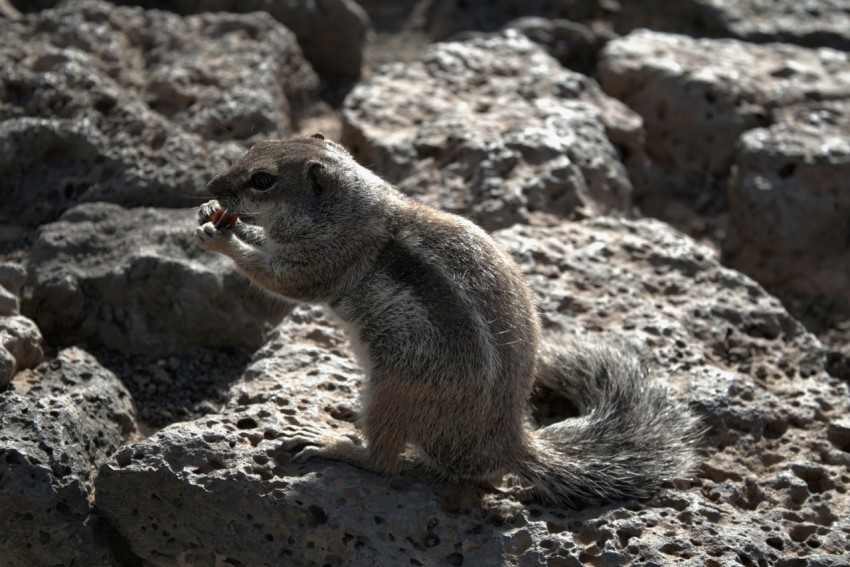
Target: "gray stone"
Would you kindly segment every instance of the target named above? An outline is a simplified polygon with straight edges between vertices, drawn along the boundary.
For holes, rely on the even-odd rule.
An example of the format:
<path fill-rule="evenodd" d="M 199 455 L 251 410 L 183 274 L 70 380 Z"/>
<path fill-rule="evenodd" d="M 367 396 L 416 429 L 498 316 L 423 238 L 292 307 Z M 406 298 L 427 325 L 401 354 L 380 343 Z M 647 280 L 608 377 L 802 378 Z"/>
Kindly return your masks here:
<path fill-rule="evenodd" d="M 56 359 L 45 363 L 33 370 L 18 374 L 10 388 L 0 393 L 0 548 L 4 565 L 19 567 L 59 565 L 110 565 L 108 550 L 97 532 L 100 525 L 92 509 L 93 480 L 99 465 L 136 431 L 134 410 L 128 393 L 114 375 L 102 368 L 92 356 L 78 349 L 72 348 L 60 352 Z"/>
<path fill-rule="evenodd" d="M 13 19 L 17 19 L 21 17 L 20 12 L 7 0 L 0 0 L 0 17 L 3 17 Z"/>
<path fill-rule="evenodd" d="M 9 383 L 16 372 L 38 365 L 43 361 L 42 337 L 36 324 L 28 318 L 17 315 L 6 317 L 0 317 L 0 388 L 4 387 Z"/>
<path fill-rule="evenodd" d="M 648 28 L 698 36 L 732 37 L 751 42 L 777 42 L 792 43 L 812 47 L 828 47 L 846 50 L 850 49 L 850 6 L 846 0 L 680 0 L 673 2 L 662 0 L 651 0 L 638 2 L 622 1 L 622 11 L 618 18 L 618 28 L 622 33 L 638 28 Z"/>
<path fill-rule="evenodd" d="M 151 205 L 183 208 L 198 202 L 208 179 L 242 152 L 234 142 L 290 134 L 302 109 L 315 93 L 319 82 L 302 55 L 293 34 L 263 15 L 208 14 L 186 18 L 164 12 L 116 7 L 110 3 L 80 0 L 15 21 L 0 20 L 4 41 L 0 51 L 0 172 L 10 196 L 0 215 L 0 223 L 30 227 L 54 219 L 64 210 L 78 202 L 106 200 L 128 206 Z"/>
<path fill-rule="evenodd" d="M 0 348 L 0 388 L 4 388 L 11 380 L 17 370 L 17 362 L 11 352 L 4 348 Z"/>
<path fill-rule="evenodd" d="M 4 288 L 13 294 L 18 295 L 26 279 L 26 271 L 23 265 L 15 262 L 0 262 L 0 287 Z"/>
<path fill-rule="evenodd" d="M 233 12 L 244 13 L 264 11 L 272 18 L 282 23 L 296 35 L 306 57 L 318 73 L 330 79 L 359 77 L 363 60 L 363 52 L 369 28 L 369 17 L 355 0 L 325 0 L 318 2 L 311 0 L 176 0 L 172 1 L 152 0 L 118 0 L 118 4 L 129 4 L 174 11 L 183 14 L 193 14 L 207 12 Z"/>
<path fill-rule="evenodd" d="M 198 147 L 203 145 L 199 138 L 174 129 L 168 122 L 142 107 L 129 106 L 118 111 L 144 134 L 163 134 L 155 140 L 128 140 L 131 144 L 123 147 L 111 144 L 108 137 L 86 118 L 60 119 L 23 117 L 8 119 L 0 127 L 0 172 L 10 183 L 10 202 L 0 215 L 0 222 L 31 227 L 56 219 L 62 211 L 81 201 L 111 201 L 133 206 L 155 203 L 164 206 L 186 206 L 196 202 L 211 174 L 231 157 L 239 155 L 238 147 L 222 147 L 199 156 Z M 126 139 L 126 134 L 114 134 Z"/>
<path fill-rule="evenodd" d="M 547 332 L 573 330 L 600 339 L 617 336 L 641 347 L 660 378 L 669 382 L 672 394 L 689 400 L 707 427 L 698 471 L 644 503 L 629 502 L 578 511 L 551 509 L 514 500 L 511 489 L 442 484 L 418 470 L 393 477 L 378 476 L 337 462 L 318 460 L 296 465 L 275 440 L 284 432 L 310 426 L 335 435 L 352 434 L 361 379 L 345 337 L 314 308 L 297 310 L 270 335 L 219 415 L 170 427 L 121 450 L 103 467 L 97 481 L 97 504 L 139 557 L 158 565 L 213 564 L 363 564 L 578 565 L 592 560 L 611 563 L 768 564 L 797 559 L 815 564 L 839 564 L 847 559 L 846 472 L 850 457 L 843 447 L 826 443 L 828 424 L 843 419 L 848 386 L 825 373 L 821 344 L 785 311 L 779 302 L 746 276 L 720 266 L 713 252 L 658 222 L 600 219 L 547 228 L 518 225 L 495 234 L 514 254 L 534 287 Z"/>
<path fill-rule="evenodd" d="M 401 190 L 435 206 L 469 216 L 490 230 L 525 221 L 542 212 L 554 218 L 630 211 L 633 188 L 617 150 L 625 147 L 633 157 L 643 155 L 641 120 L 617 101 L 604 96 L 592 79 L 564 69 L 541 48 L 512 30 L 494 36 L 435 45 L 417 62 L 386 65 L 348 94 L 343 113 L 343 142 L 360 161 L 399 186 Z"/>
<path fill-rule="evenodd" d="M 609 34 L 580 23 L 568 20 L 528 16 L 510 22 L 504 27 L 517 30 L 542 47 L 565 67 L 591 76 L 595 69 L 597 56 L 604 44 L 610 39 Z"/>
<path fill-rule="evenodd" d="M 837 419 L 829 424 L 828 433 L 829 440 L 836 446 L 845 451 L 850 451 L 850 418 L 846 418 L 844 419 Z"/>
<path fill-rule="evenodd" d="M 845 342 L 841 342 L 838 346 L 828 350 L 826 354 L 826 366 L 828 371 L 831 375 L 844 380 L 850 383 L 850 346 Z M 837 338 L 841 337 L 840 332 L 847 333 L 847 329 L 840 329 Z"/>
<path fill-rule="evenodd" d="M 786 44 L 757 45 L 729 39 L 723 40 L 695 39 L 677 35 L 638 30 L 625 37 L 609 42 L 602 51 L 598 75 L 601 84 L 606 93 L 623 101 L 643 118 L 646 131 L 646 150 L 652 160 L 664 169 L 681 190 L 696 194 L 708 186 L 723 189 L 734 157 L 736 140 L 745 131 L 769 124 L 775 109 L 811 100 L 824 100 L 850 97 L 850 54 L 828 49 L 813 50 Z"/>
<path fill-rule="evenodd" d="M 19 313 L 19 300 L 17 296 L 2 286 L 0 286 L 0 316 L 7 316 Z"/>
<path fill-rule="evenodd" d="M 732 266 L 747 273 L 767 286 L 812 296 L 828 297 L 850 305 L 850 143 L 850 98 L 839 101 L 814 102 L 782 109 L 776 113 L 776 121 L 771 127 L 750 130 L 741 137 L 735 154 L 735 170 L 730 187 L 730 211 L 735 231 L 724 243 L 725 260 Z"/>
<path fill-rule="evenodd" d="M 0 317 L 19 314 L 19 301 L 18 296 L 22 286 L 26 278 L 26 272 L 24 267 L 20 264 L 13 262 L 0 262 Z"/>
<path fill-rule="evenodd" d="M 497 30 L 510 21 L 523 16 L 532 16 L 579 21 L 589 20 L 600 11 L 598 0 L 442 0 L 435 0 L 429 4 L 427 19 L 428 32 L 437 39 L 445 39 L 458 32 L 472 30 L 490 32 Z"/>
<path fill-rule="evenodd" d="M 253 349 L 259 346 L 266 321 L 274 318 L 275 308 L 268 298 L 252 288 L 244 277 L 238 274 L 229 259 L 202 251 L 196 245 L 192 235 L 196 222 L 194 209 L 124 209 L 116 204 L 82 204 L 66 212 L 59 221 L 42 227 L 30 253 L 28 282 L 22 297 L 22 312 L 35 319 L 48 341 L 65 344 L 88 340 L 123 353 L 153 356 L 205 346 L 210 347 L 238 346 Z"/>

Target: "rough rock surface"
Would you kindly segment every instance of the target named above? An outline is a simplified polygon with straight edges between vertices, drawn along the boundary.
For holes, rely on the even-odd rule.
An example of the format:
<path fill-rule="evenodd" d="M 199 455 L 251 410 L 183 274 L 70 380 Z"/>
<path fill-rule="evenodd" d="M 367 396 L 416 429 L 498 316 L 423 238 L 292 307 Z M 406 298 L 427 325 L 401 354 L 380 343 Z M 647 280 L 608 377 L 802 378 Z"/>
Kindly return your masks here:
<path fill-rule="evenodd" d="M 18 374 L 9 389 L 0 392 L 0 550 L 3 566 L 24 567 L 47 565 L 109 565 L 109 552 L 97 533 L 99 520 L 93 513 L 93 478 L 98 466 L 136 431 L 134 412 L 130 395 L 115 376 L 101 367 L 94 358 L 79 349 L 71 348 L 60 352 L 56 358 L 32 370 Z"/>
<path fill-rule="evenodd" d="M 244 277 L 238 274 L 229 259 L 199 250 L 191 234 L 196 223 L 194 211 L 190 209 L 126 209 L 114 204 L 94 203 L 81 205 L 66 212 L 59 221 L 43 226 L 29 256 L 28 279 L 22 299 L 22 311 L 36 321 L 47 339 L 60 344 L 88 341 L 128 354 L 142 354 L 150 357 L 197 348 L 239 346 L 252 349 L 259 347 L 265 323 L 275 307 L 266 296 L 253 289 Z"/>
<path fill-rule="evenodd" d="M 491 32 L 497 30 L 509 21 L 524 16 L 534 16 L 579 21 L 590 19 L 599 9 L 599 2 L 595 0 L 436 0 L 431 2 L 428 11 L 428 29 L 434 38 L 445 39 L 458 32 L 472 30 Z"/>
<path fill-rule="evenodd" d="M 847 288 L 846 170 L 848 55 L 837 51 L 639 32 L 612 42 L 598 68 L 592 55 L 635 5 L 649 18 L 658 2 L 586 1 L 364 0 L 382 38 L 362 54 L 362 28 L 349 1 L 184 0 L 158 3 L 173 10 L 248 10 L 260 4 L 275 14 L 210 13 L 188 16 L 79 0 L 13 22 L 0 16 L 0 312 L 25 333 L 11 341 L 35 347 L 41 324 L 46 363 L 17 373 L 0 394 L 0 565 L 22 565 L 527 565 L 630 564 L 848 566 L 850 438 L 850 316 L 836 307 Z M 546 329 L 625 338 L 642 348 L 661 378 L 700 414 L 708 428 L 694 478 L 679 479 L 650 500 L 570 512 L 517 501 L 508 482 L 499 487 L 442 485 L 422 471 L 382 478 L 330 460 L 295 465 L 276 437 L 306 425 L 352 434 L 362 379 L 342 333 L 315 309 L 298 309 L 262 340 L 263 323 L 274 315 L 224 259 L 199 253 L 191 240 L 191 210 L 125 209 L 118 206 L 192 207 L 205 199 L 204 184 L 252 141 L 329 124 L 331 134 L 342 130 L 340 115 L 317 101 L 319 82 L 302 53 L 322 67 L 306 40 L 312 39 L 349 71 L 321 70 L 324 79 L 357 73 L 361 55 L 370 59 L 345 111 L 346 137 L 363 160 L 422 200 L 473 216 L 491 229 L 511 248 L 534 286 Z M 674 31 L 842 47 L 847 32 L 845 2 L 685 0 L 663 3 Z M 718 264 L 711 251 L 657 222 L 599 219 L 564 225 L 564 218 L 631 211 L 632 195 L 643 208 L 651 197 L 669 201 L 665 176 L 681 182 L 680 189 L 724 201 L 729 186 L 733 234 L 724 244 L 724 260 L 767 281 L 827 297 L 797 313 L 829 343 L 826 349 L 756 283 Z M 527 13 L 576 19 L 513 22 L 543 49 L 510 32 L 420 49 L 438 33 L 497 29 Z M 542 390 L 535 395 L 535 419 L 543 424 L 575 415 L 570 403 Z M 631 107 L 606 95 L 590 78 L 565 71 L 543 51 L 593 76 Z M 720 32 L 686 10 L 703 5 L 722 15 Z M 289 8 L 308 14 L 302 24 L 275 22 Z M 11 1 L 27 11 L 55 4 L 56 0 Z M 325 80 L 325 101 L 348 83 Z M 799 24 L 780 21 L 782 11 L 800 14 Z M 132 404 L 141 419 L 135 436 Z"/>
<path fill-rule="evenodd" d="M 43 361 L 42 336 L 34 322 L 27 318 L 19 315 L 5 317 L 0 317 L 0 388 L 4 387 L 9 383 L 16 372 L 35 366 Z"/>
<path fill-rule="evenodd" d="M 730 209 L 736 234 L 724 243 L 726 259 L 732 266 L 746 272 L 767 286 L 810 295 L 823 295 L 841 299 L 850 307 L 850 149 L 850 99 L 807 104 L 783 109 L 777 113 L 777 121 L 769 127 L 748 131 L 740 139 L 735 158 L 736 172 L 730 187 Z"/>
<path fill-rule="evenodd" d="M 22 265 L 12 262 L 0 263 L 0 390 L 7 386 L 17 372 L 40 364 L 43 359 L 43 341 L 40 331 L 34 322 L 27 318 L 19 315 L 19 294 L 26 277 L 26 271 Z"/>
<path fill-rule="evenodd" d="M 150 428 L 161 428 L 175 422 L 190 420 L 219 411 L 221 407 L 229 398 L 228 393 L 233 383 L 239 380 L 252 358 L 252 352 L 246 348 L 223 347 L 196 347 L 183 352 L 175 352 L 155 358 L 143 355 L 128 356 L 103 348 L 94 347 L 92 351 L 101 363 L 120 378 L 132 396 L 140 421 Z"/>
<path fill-rule="evenodd" d="M 19 301 L 18 297 L 21 289 L 26 278 L 26 272 L 24 268 L 21 264 L 13 262 L 2 262 L 0 265 L 0 316 L 7 316 L 19 313 Z"/>
<path fill-rule="evenodd" d="M 850 4 L 845 0 L 680 0 L 673 2 L 664 0 L 652 0 L 637 2 L 622 2 L 622 12 L 618 18 L 618 30 L 628 31 L 638 28 L 647 28 L 701 36 L 732 37 L 753 42 L 781 42 L 798 44 L 813 47 L 829 47 L 846 50 L 850 48 Z"/>
<path fill-rule="evenodd" d="M 640 114 L 644 121 L 647 153 L 684 191 L 697 192 L 707 186 L 724 187 L 734 155 L 736 140 L 745 131 L 770 124 L 774 112 L 779 108 L 811 100 L 850 98 L 850 54 L 828 49 L 813 50 L 786 44 L 757 45 L 734 40 L 709 40 L 643 30 L 638 30 L 625 37 L 608 43 L 602 52 L 598 75 L 602 88 Z"/>
<path fill-rule="evenodd" d="M 358 3 L 353 0 L 291 0 L 285 1 L 249 0 L 117 0 L 122 4 L 130 4 L 173 11 L 182 14 L 195 14 L 201 12 L 234 12 L 243 13 L 263 11 L 289 29 L 295 34 L 306 57 L 318 73 L 331 79 L 354 78 L 360 75 L 363 58 L 363 51 L 369 27 L 369 19 Z"/>
<path fill-rule="evenodd" d="M 0 173 L 7 191 L 0 223 L 28 228 L 56 218 L 60 212 L 78 202 L 105 200 L 128 206 L 146 205 L 184 207 L 197 203 L 211 174 L 242 153 L 231 141 L 291 134 L 299 112 L 318 87 L 317 78 L 303 58 L 294 36 L 279 24 L 261 15 L 207 14 L 182 19 L 174 14 L 115 6 L 106 2 L 76 1 L 14 21 L 0 19 L 0 32 L 4 38 L 0 51 Z"/>
<path fill-rule="evenodd" d="M 435 483 L 422 472 L 384 478 L 339 463 L 319 460 L 296 466 L 275 440 L 284 432 L 310 425 L 338 434 L 351 433 L 360 378 L 342 333 L 323 320 L 316 309 L 296 311 L 270 335 L 220 415 L 172 426 L 115 454 L 97 479 L 98 506 L 139 556 L 157 565 L 214 564 L 464 564 L 472 565 L 613 563 L 686 561 L 693 565 L 774 564 L 782 560 L 833 566 L 848 558 L 846 472 L 850 459 L 846 443 L 847 386 L 825 373 L 819 342 L 749 278 L 719 266 L 711 251 L 657 222 L 601 219 L 553 228 L 514 227 L 497 235 L 515 254 L 537 293 L 547 329 L 572 328 L 591 335 L 624 337 L 645 349 L 652 364 L 700 414 L 708 428 L 696 477 L 663 490 L 647 504 L 630 502 L 576 512 L 517 504 L 509 493 Z M 193 510 L 192 516 L 181 514 L 174 501 Z"/>
<path fill-rule="evenodd" d="M 505 27 L 509 29 L 515 29 L 542 47 L 565 67 L 591 76 L 595 70 L 596 60 L 599 52 L 607 41 L 611 39 L 607 33 L 595 30 L 589 26 L 570 20 L 528 16 L 509 22 Z"/>
<path fill-rule="evenodd" d="M 582 75 L 565 70 L 540 48 L 511 29 L 496 36 L 434 45 L 420 61 L 385 66 L 351 92 L 345 103 L 343 141 L 358 159 L 399 186 L 401 190 L 443 209 L 464 214 L 490 229 L 528 221 L 531 214 L 543 211 L 558 217 L 629 211 L 633 188 L 616 147 L 626 148 L 630 156 L 642 156 L 642 130 L 639 118 L 618 102 L 603 95 L 595 82 Z"/>

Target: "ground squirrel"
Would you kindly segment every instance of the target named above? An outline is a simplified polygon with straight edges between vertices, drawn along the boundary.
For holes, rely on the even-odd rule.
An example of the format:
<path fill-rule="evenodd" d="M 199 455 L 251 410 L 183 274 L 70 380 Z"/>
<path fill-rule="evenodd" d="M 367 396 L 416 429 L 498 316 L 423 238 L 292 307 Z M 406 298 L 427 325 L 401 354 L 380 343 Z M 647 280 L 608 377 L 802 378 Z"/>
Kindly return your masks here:
<path fill-rule="evenodd" d="M 692 464 L 696 436 L 695 417 L 649 377 L 638 357 L 621 347 L 563 339 L 541 343 L 539 322 L 528 287 L 513 260 L 489 235 L 469 220 L 416 203 L 361 165 L 341 146 L 318 135 L 259 143 L 224 173 L 210 181 L 209 190 L 217 199 L 200 207 L 196 239 L 203 248 L 230 256 L 240 271 L 265 290 L 292 301 L 323 304 L 340 320 L 367 375 L 358 425 L 366 441 L 365 447 L 346 439 L 334 439 L 306 429 L 284 441 L 287 447 L 304 446 L 295 460 L 321 456 L 389 474 L 399 470 L 406 446 L 414 446 L 424 462 L 443 478 L 491 480 L 508 472 L 539 499 L 557 505 L 575 506 L 650 495 L 665 481 L 687 473 Z M 583 415 L 535 431 L 529 422 L 528 401 L 535 381 L 563 393 L 575 402 Z M 222 210 L 253 221 L 219 222 Z"/>

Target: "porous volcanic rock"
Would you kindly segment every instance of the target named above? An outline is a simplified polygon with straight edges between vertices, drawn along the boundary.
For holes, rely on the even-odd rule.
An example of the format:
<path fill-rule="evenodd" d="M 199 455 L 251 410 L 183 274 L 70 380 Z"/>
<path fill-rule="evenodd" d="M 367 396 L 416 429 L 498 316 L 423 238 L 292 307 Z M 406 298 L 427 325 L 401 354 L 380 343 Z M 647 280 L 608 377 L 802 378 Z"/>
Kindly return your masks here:
<path fill-rule="evenodd" d="M 128 206 L 148 205 L 183 207 L 196 203 L 210 177 L 241 153 L 234 140 L 244 141 L 292 133 L 300 112 L 318 88 L 318 79 L 305 61 L 294 36 L 280 24 L 262 15 L 208 14 L 183 18 L 170 13 L 118 7 L 106 2 L 78 0 L 13 21 L 0 18 L 0 31 L 5 39 L 0 49 L 0 173 L 7 191 L 0 223 L 27 228 L 55 219 L 63 210 L 81 201 L 106 200 Z"/>
<path fill-rule="evenodd" d="M 26 273 L 25 268 L 21 264 L 13 262 L 2 262 L 0 265 L 0 316 L 5 316 L 14 315 L 19 313 L 19 294 L 24 282 L 26 278 Z"/>
<path fill-rule="evenodd" d="M 120 4 L 128 4 L 173 11 L 182 14 L 194 14 L 206 12 L 226 12 L 245 13 L 262 11 L 272 18 L 280 22 L 295 34 L 306 58 L 318 73 L 330 79 L 359 77 L 363 60 L 363 52 L 370 24 L 367 14 L 356 1 L 352 0 L 263 0 L 116 0 Z"/>
<path fill-rule="evenodd" d="M 562 19 L 553 19 L 541 17 L 528 16 L 509 22 L 504 28 L 517 30 L 542 47 L 565 67 L 591 76 L 595 69 L 598 53 L 607 41 L 612 39 L 609 34 L 578 22 Z"/>
<path fill-rule="evenodd" d="M 814 565 L 837 565 L 849 558 L 846 435 L 847 385 L 825 373 L 821 344 L 751 279 L 719 265 L 712 251 L 658 222 L 601 219 L 546 228 L 517 225 L 495 235 L 513 252 L 537 293 L 546 333 L 577 332 L 599 338 L 619 336 L 641 347 L 661 380 L 669 382 L 675 395 L 688 400 L 708 428 L 699 453 L 702 463 L 692 479 L 681 479 L 646 503 L 628 502 L 574 511 L 517 503 L 505 486 L 501 491 L 438 483 L 419 470 L 394 477 L 377 476 L 337 462 L 318 460 L 296 465 L 277 439 L 284 433 L 313 426 L 334 435 L 351 434 L 361 378 L 342 333 L 322 318 L 318 309 L 298 309 L 270 335 L 220 415 L 172 426 L 117 452 L 102 469 L 97 481 L 97 504 L 137 556 L 156 565 L 213 564 L 500 564 L 663 563 L 681 560 L 695 565 L 774 564 L 782 560 Z"/>
<path fill-rule="evenodd" d="M 557 218 L 630 211 L 633 188 L 619 154 L 618 147 L 638 161 L 643 154 L 641 120 L 619 102 L 603 95 L 594 80 L 564 69 L 538 46 L 513 30 L 492 36 L 434 45 L 419 61 L 384 66 L 354 89 L 346 99 L 343 114 L 343 142 L 360 161 L 399 186 L 401 190 L 439 208 L 469 216 L 490 230 L 529 220 L 533 213 L 545 212 Z"/>
<path fill-rule="evenodd" d="M 0 547 L 3 565 L 14 567 L 58 565 L 110 565 L 109 552 L 97 533 L 99 522 L 92 508 L 93 482 L 98 466 L 136 431 L 134 411 L 129 393 L 114 375 L 101 367 L 92 356 L 76 348 L 62 350 L 55 359 L 16 376 L 11 387 L 0 392 Z"/>
<path fill-rule="evenodd" d="M 48 340 L 62 345 L 88 340 L 123 353 L 153 357 L 176 351 L 186 351 L 200 346 L 257 348 L 260 344 L 264 326 L 274 313 L 274 305 L 268 297 L 253 289 L 245 278 L 237 273 L 230 259 L 202 251 L 194 241 L 195 212 L 190 209 L 125 209 L 115 204 L 89 203 L 68 210 L 58 221 L 41 227 L 29 255 L 28 278 L 22 298 L 22 311 L 35 320 Z"/>
<path fill-rule="evenodd" d="M 433 0 L 428 7 L 427 22 L 428 32 L 437 39 L 445 39 L 460 31 L 478 31 L 491 32 L 497 30 L 511 20 L 525 16 L 534 16 L 546 18 L 580 21 L 588 20 L 600 11 L 599 0 L 444 0 Z"/>
<path fill-rule="evenodd" d="M 621 2 L 622 10 L 617 19 L 617 27 L 623 33 L 638 28 L 648 28 L 698 36 L 731 37 L 752 42 L 777 42 L 792 43 L 812 47 L 829 47 L 846 50 L 850 49 L 850 7 L 846 0 L 680 0 L 673 2 L 664 0 L 651 0 L 638 2 Z"/>
<path fill-rule="evenodd" d="M 850 153 L 850 99 L 806 104 L 782 109 L 777 114 L 777 121 L 771 127 L 747 131 L 739 141 L 735 156 L 735 174 L 730 185 L 730 207 L 735 233 L 724 242 L 725 259 L 732 266 L 749 274 L 766 286 L 809 295 L 831 297 L 850 306 Z"/>
<path fill-rule="evenodd" d="M 757 45 L 730 39 L 695 39 L 679 35 L 640 30 L 608 43 L 603 50 L 597 74 L 604 92 L 621 100 L 643 117 L 646 134 L 646 151 L 653 161 L 662 167 L 683 192 L 698 193 L 706 187 L 724 188 L 733 160 L 736 141 L 744 131 L 770 124 L 777 109 L 810 100 L 850 98 L 850 54 L 828 49 L 809 49 L 786 44 Z"/>
<path fill-rule="evenodd" d="M 0 388 L 4 388 L 18 371 L 33 367 L 42 362 L 43 358 L 42 337 L 36 324 L 28 318 L 18 315 L 4 317 L 0 317 Z"/>

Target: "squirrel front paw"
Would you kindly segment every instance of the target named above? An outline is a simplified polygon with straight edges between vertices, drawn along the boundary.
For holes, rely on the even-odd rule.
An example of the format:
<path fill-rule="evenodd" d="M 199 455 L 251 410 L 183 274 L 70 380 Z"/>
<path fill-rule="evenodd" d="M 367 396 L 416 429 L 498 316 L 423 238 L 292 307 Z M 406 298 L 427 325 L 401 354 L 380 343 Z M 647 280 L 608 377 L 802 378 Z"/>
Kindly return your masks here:
<path fill-rule="evenodd" d="M 207 222 L 196 228 L 194 232 L 195 239 L 202 248 L 209 251 L 224 253 L 229 249 L 233 235 L 232 231 L 228 226 L 217 228 L 213 222 Z"/>
<path fill-rule="evenodd" d="M 217 200 L 210 200 L 199 207 L 197 211 L 198 224 L 203 225 L 209 222 L 214 214 L 222 207 Z"/>

